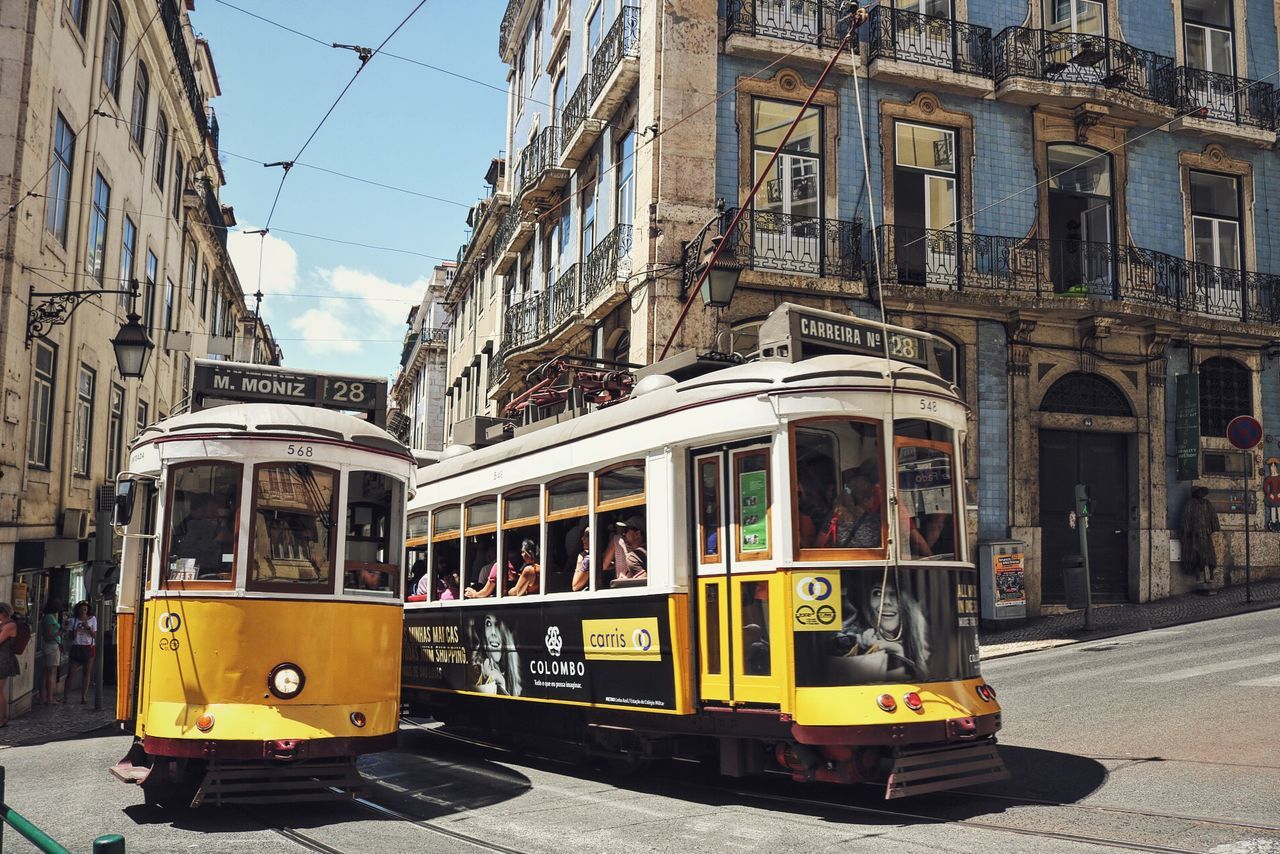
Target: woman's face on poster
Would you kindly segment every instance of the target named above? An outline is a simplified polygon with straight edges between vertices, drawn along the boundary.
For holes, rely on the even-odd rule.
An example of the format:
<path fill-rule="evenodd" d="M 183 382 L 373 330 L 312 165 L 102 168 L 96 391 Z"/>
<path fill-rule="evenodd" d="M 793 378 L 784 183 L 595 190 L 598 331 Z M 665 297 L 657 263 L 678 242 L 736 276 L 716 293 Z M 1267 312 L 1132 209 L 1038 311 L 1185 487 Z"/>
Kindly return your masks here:
<path fill-rule="evenodd" d="M 491 615 L 485 615 L 484 632 L 485 650 L 488 655 L 496 660 L 501 651 L 501 638 L 496 618 Z"/>
<path fill-rule="evenodd" d="M 872 616 L 879 614 L 879 622 L 882 632 L 890 634 L 896 633 L 901 624 L 898 599 L 896 589 L 891 586 L 883 586 L 877 585 L 872 589 L 870 605 Z"/>

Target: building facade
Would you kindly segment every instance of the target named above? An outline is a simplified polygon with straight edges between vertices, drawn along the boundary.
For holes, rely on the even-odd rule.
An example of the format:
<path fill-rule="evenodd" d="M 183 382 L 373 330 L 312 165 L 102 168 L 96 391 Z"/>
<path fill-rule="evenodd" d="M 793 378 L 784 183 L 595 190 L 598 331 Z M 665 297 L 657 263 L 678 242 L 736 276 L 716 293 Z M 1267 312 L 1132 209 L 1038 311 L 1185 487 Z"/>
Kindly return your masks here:
<path fill-rule="evenodd" d="M 400 370 L 391 385 L 389 394 L 392 405 L 401 417 L 389 416 L 389 423 L 398 424 L 398 434 L 412 449 L 419 450 L 440 451 L 444 447 L 446 414 L 446 379 L 449 344 L 448 316 L 443 301 L 454 275 L 455 264 L 448 262 L 435 267 L 422 302 L 410 310 L 401 357 Z"/>
<path fill-rule="evenodd" d="M 510 0 L 500 27 L 499 52 L 510 68 L 507 157 L 463 250 L 452 301 L 455 338 L 479 329 L 472 305 L 502 300 L 494 352 L 477 363 L 493 415 L 527 387 L 527 369 L 557 355 L 573 354 L 611 364 L 648 365 L 661 353 L 681 311 L 687 243 L 709 222 L 743 270 L 735 298 L 723 311 L 693 304 L 673 346 L 751 352 L 758 323 L 782 300 L 867 316 L 939 333 L 958 346 L 956 384 L 973 411 L 963 494 L 973 544 L 1011 539 L 1024 543 L 1031 613 L 1064 602 L 1062 561 L 1078 548 L 1070 523 L 1075 483 L 1089 484 L 1093 497 L 1090 554 L 1097 599 L 1143 601 L 1185 591 L 1195 582 L 1182 571 L 1177 527 L 1192 486 L 1207 486 L 1225 528 L 1218 556 L 1233 581 L 1243 577 L 1245 513 L 1250 509 L 1254 574 L 1280 570 L 1280 520 L 1261 500 L 1261 474 L 1280 453 L 1274 437 L 1251 455 L 1232 450 L 1225 429 L 1235 415 L 1256 415 L 1267 430 L 1280 423 L 1280 267 L 1279 224 L 1267 201 L 1278 193 L 1276 8 L 1259 0 L 1172 0 L 1158 8 L 1133 0 L 940 0 L 876 5 L 856 28 L 844 4 L 825 0 Z M 1190 427 L 1175 430 L 1178 383 L 1197 388 Z M 798 115 L 797 127 L 771 166 L 769 159 Z"/>
<path fill-rule="evenodd" d="M 49 596 L 73 600 L 87 596 L 84 578 L 101 490 L 110 489 L 132 436 L 144 425 L 182 410 L 189 395 L 193 359 L 208 356 L 279 362 L 279 351 L 267 327 L 250 311 L 226 250 L 227 228 L 235 223 L 232 211 L 222 203 L 217 118 L 206 101 L 220 93 L 209 44 L 194 35 L 187 17 L 191 2 L 135 0 L 18 1 L 0 5 L 0 359 L 5 399 L 0 437 L 0 596 L 36 613 Z M 139 314 L 155 346 L 143 379 L 123 379 L 117 371 L 111 341 L 129 312 Z M 126 291 L 136 281 L 138 294 L 90 294 L 49 322 L 32 326 L 65 292 Z M 35 670 L 28 662 L 9 686 L 21 709 Z"/>

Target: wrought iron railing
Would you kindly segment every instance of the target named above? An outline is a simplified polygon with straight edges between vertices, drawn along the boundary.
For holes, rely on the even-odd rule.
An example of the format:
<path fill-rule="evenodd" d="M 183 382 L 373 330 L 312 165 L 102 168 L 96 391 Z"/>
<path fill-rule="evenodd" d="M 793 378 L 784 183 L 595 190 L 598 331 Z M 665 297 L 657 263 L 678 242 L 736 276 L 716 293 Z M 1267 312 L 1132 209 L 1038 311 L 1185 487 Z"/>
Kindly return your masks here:
<path fill-rule="evenodd" d="M 548 307 L 548 330 L 554 329 L 567 320 L 581 308 L 582 302 L 580 292 L 579 265 L 573 264 L 559 276 L 549 290 Z"/>
<path fill-rule="evenodd" d="M 216 239 L 225 250 L 227 243 L 227 227 L 221 204 L 211 180 L 206 177 L 200 179 L 201 183 L 200 189 L 204 204 L 206 216 Z"/>
<path fill-rule="evenodd" d="M 557 165 L 560 148 L 559 129 L 555 126 L 549 126 L 540 131 L 523 150 L 520 156 L 513 182 L 513 195 L 518 195 L 531 185 L 537 183 L 545 172 Z"/>
<path fill-rule="evenodd" d="M 499 30 L 499 56 L 505 58 L 515 24 L 522 5 L 528 0 L 509 0 Z"/>
<path fill-rule="evenodd" d="M 626 57 L 637 57 L 639 50 L 640 8 L 633 5 L 624 5 L 614 23 L 604 37 L 593 55 L 589 74 L 590 82 L 590 101 L 594 102 L 609 80 L 614 71 Z"/>
<path fill-rule="evenodd" d="M 1085 84 L 1123 91 L 1137 97 L 1167 105 L 1172 104 L 1174 60 L 1170 57 L 1137 48 L 1121 41 L 1100 35 L 1009 26 L 994 38 L 994 76 L 997 84 L 1015 76 L 1052 82 Z"/>
<path fill-rule="evenodd" d="M 518 204 L 513 202 L 508 208 L 503 218 L 495 230 L 490 247 L 490 258 L 497 258 L 510 242 L 521 221 L 521 212 Z"/>
<path fill-rule="evenodd" d="M 588 116 L 593 98 L 591 82 L 591 74 L 584 74 L 574 92 L 565 103 L 560 118 L 562 151 L 576 133 Z"/>
<path fill-rule="evenodd" d="M 954 291 L 1001 291 L 1039 297 L 1055 296 L 1076 297 L 1144 304 L 1249 322 L 1280 322 L 1280 276 L 1208 265 L 1136 246 L 1074 240 L 1019 238 L 885 225 L 877 229 L 880 264 L 867 272 L 871 279 L 880 274 L 887 283 L 943 288 Z"/>
<path fill-rule="evenodd" d="M 220 129 L 214 108 L 210 106 L 206 108 L 207 116 L 207 121 L 206 126 L 209 143 L 215 154 L 217 153 L 219 147 L 220 135 Z"/>
<path fill-rule="evenodd" d="M 848 33 L 852 15 L 842 9 L 843 4 L 837 0 L 728 0 L 726 15 L 726 35 L 740 34 L 769 37 L 824 47 L 837 46 Z"/>
<path fill-rule="evenodd" d="M 1273 85 L 1244 78 L 1184 66 L 1176 69 L 1176 107 L 1183 113 L 1266 129 L 1276 129 L 1276 91 Z"/>
<path fill-rule="evenodd" d="M 629 256 L 632 242 L 632 226 L 628 224 L 620 224 L 595 244 L 582 264 L 582 303 L 589 303 L 608 288 L 617 284 L 620 268 L 620 262 Z"/>
<path fill-rule="evenodd" d="M 992 34 L 990 29 L 945 18 L 924 15 L 908 10 L 879 5 L 871 7 L 869 21 L 869 59 L 873 61 L 879 58 L 903 61 L 987 77 L 992 77 Z"/>
<path fill-rule="evenodd" d="M 445 328 L 423 328 L 421 332 L 421 341 L 426 345 L 442 345 L 447 344 L 449 335 L 449 330 L 446 326 Z"/>
<path fill-rule="evenodd" d="M 176 68 L 196 125 L 202 129 L 205 125 L 206 118 L 204 98 L 200 90 L 184 37 L 181 14 L 178 9 L 177 0 L 157 0 L 163 27 L 167 35 L 174 56 Z"/>
<path fill-rule="evenodd" d="M 779 213 L 771 211 L 746 209 L 732 233 L 724 234 L 728 245 L 723 251 L 731 253 L 736 260 L 745 267 L 820 277 L 852 278 L 862 274 L 862 222 L 857 220 L 850 221 Z M 722 234 L 726 231 L 736 211 L 731 209 L 724 212 L 721 224 Z"/>
<path fill-rule="evenodd" d="M 546 334 L 547 326 L 547 292 L 541 291 L 529 296 L 517 303 L 511 305 L 504 319 L 503 346 L 505 354 L 531 344 Z"/>

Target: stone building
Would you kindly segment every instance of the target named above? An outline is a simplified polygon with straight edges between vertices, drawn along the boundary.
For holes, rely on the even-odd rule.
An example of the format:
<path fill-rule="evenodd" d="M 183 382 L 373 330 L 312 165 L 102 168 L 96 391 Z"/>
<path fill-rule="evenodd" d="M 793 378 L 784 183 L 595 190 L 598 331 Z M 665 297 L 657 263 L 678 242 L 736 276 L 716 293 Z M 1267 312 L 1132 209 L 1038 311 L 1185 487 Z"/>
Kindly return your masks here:
<path fill-rule="evenodd" d="M 222 204 L 217 119 L 206 100 L 220 93 L 209 44 L 194 35 L 186 14 L 193 4 L 150 0 L 7 1 L 0 6 L 0 369 L 5 395 L 0 440 L 0 597 L 37 612 L 49 595 L 73 601 L 86 595 L 84 573 L 95 529 L 95 502 L 116 476 L 129 440 L 143 426 L 186 406 L 194 358 L 209 356 L 279 362 L 279 351 L 266 325 L 249 309 L 226 250 L 227 228 L 235 223 L 231 208 Z M 143 379 L 123 379 L 117 371 L 111 342 L 129 311 L 138 313 L 155 346 Z M 47 327 L 29 328 L 33 312 L 57 306 L 56 293 L 126 290 L 135 279 L 139 294 L 92 293 Z M 9 684 L 15 699 L 29 692 L 33 667 Z"/>
<path fill-rule="evenodd" d="M 1255 532 L 1265 526 L 1259 471 L 1280 449 L 1272 438 L 1254 455 L 1233 452 L 1224 434 L 1231 417 L 1246 413 L 1280 425 L 1280 250 L 1268 199 L 1277 197 L 1277 11 L 1262 0 L 1175 0 L 1158 6 L 1133 0 L 940 0 L 871 7 L 868 21 L 854 29 L 845 4 L 827 0 L 509 0 L 499 31 L 499 54 L 509 67 L 508 158 L 489 175 L 495 191 L 476 211 L 451 294 L 455 340 L 477 326 L 477 304 L 503 316 L 495 348 L 469 351 L 489 406 L 472 399 L 456 413 L 497 412 L 526 386 L 527 369 L 559 353 L 639 366 L 656 360 L 677 320 L 687 260 L 682 248 L 709 222 L 744 268 L 733 303 L 720 311 L 695 302 L 673 345 L 751 352 L 758 323 L 782 300 L 875 317 L 944 335 L 958 347 L 956 384 L 973 411 L 964 492 L 972 541 L 1024 541 L 1030 612 L 1063 602 L 1062 559 L 1077 548 L 1068 520 L 1075 483 L 1089 484 L 1095 505 L 1090 547 L 1095 597 L 1115 601 L 1161 598 L 1191 586 L 1179 566 L 1178 523 L 1191 486 L 1207 485 L 1224 524 L 1223 560 L 1233 581 L 1243 576 L 1245 507 Z M 1198 434 L 1174 431 L 1178 376 L 1198 387 Z M 830 72 L 769 174 L 759 174 L 832 57 Z M 1254 572 L 1280 568 L 1280 535 L 1253 535 Z"/>
<path fill-rule="evenodd" d="M 443 300 L 454 275 L 455 264 L 450 261 L 435 267 L 422 302 L 409 313 L 399 372 L 392 383 L 389 396 L 395 409 L 402 417 L 389 419 L 393 427 L 399 424 L 399 435 L 412 449 L 438 451 L 442 449 L 445 441 L 446 399 L 445 395 L 449 332 Z"/>

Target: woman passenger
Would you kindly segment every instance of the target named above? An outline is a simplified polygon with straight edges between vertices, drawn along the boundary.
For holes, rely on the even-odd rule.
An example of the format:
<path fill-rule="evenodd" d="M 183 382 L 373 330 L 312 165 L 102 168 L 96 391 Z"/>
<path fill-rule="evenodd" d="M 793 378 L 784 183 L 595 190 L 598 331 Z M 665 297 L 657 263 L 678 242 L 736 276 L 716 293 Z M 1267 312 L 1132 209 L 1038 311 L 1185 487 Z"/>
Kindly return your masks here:
<path fill-rule="evenodd" d="M 571 590 L 578 593 L 588 587 L 590 573 L 590 556 L 589 552 L 590 532 L 589 528 L 584 528 L 580 538 L 581 548 L 575 560 L 571 583 Z"/>
<path fill-rule="evenodd" d="M 522 562 L 515 585 L 507 590 L 507 595 L 514 596 L 521 596 L 539 592 L 540 566 L 538 562 L 538 545 L 531 539 L 526 538 L 521 543 L 520 549 Z"/>

